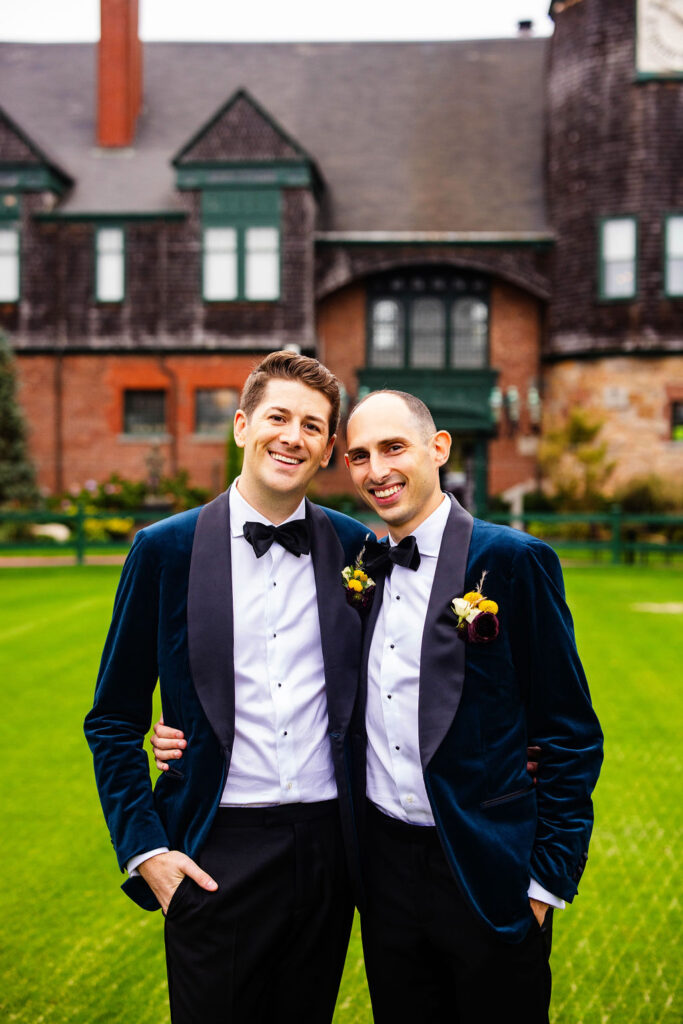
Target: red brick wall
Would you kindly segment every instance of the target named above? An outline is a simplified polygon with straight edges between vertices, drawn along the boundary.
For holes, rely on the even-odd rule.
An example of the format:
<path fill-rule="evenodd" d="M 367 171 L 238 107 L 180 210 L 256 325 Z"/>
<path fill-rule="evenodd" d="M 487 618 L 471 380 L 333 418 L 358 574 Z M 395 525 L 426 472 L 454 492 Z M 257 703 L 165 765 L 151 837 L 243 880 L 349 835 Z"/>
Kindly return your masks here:
<path fill-rule="evenodd" d="M 346 287 L 325 298 L 318 306 L 317 317 L 318 358 L 328 366 L 343 383 L 349 395 L 349 405 L 353 406 L 357 393 L 357 371 L 365 364 L 366 344 L 366 292 L 364 283 L 358 282 Z M 344 423 L 342 421 L 338 434 L 335 464 L 321 473 L 316 482 L 316 489 L 323 493 L 353 492 L 349 475 L 343 460 L 345 445 Z"/>
<path fill-rule="evenodd" d="M 498 386 L 504 391 L 510 386 L 517 386 L 520 398 L 520 428 L 513 436 L 508 433 L 503 419 L 498 437 L 489 443 L 488 485 L 489 494 L 495 495 L 516 484 L 534 480 L 535 475 L 537 442 L 532 430 L 526 406 L 528 387 L 533 382 L 539 387 L 539 359 L 541 339 L 541 318 L 540 303 L 534 297 L 506 283 L 494 283 L 491 292 L 490 330 L 490 366 L 499 370 Z"/>
<path fill-rule="evenodd" d="M 153 446 L 149 440 L 123 437 L 123 391 L 128 388 L 165 388 L 170 392 L 173 383 L 163 367 L 177 378 L 177 466 L 188 469 L 192 481 L 218 492 L 224 486 L 224 446 L 223 441 L 194 437 L 194 390 L 199 387 L 229 387 L 239 389 L 258 357 L 247 355 L 167 356 L 162 364 L 156 356 L 93 355 L 64 356 L 62 367 L 62 407 L 63 469 L 61 487 L 82 486 L 87 479 L 103 480 L 114 471 L 138 480 L 148 475 L 146 460 Z M 55 357 L 18 355 L 17 359 L 19 375 L 20 401 L 30 426 L 30 448 L 37 467 L 40 485 L 52 491 L 58 489 L 55 417 L 55 376 L 57 363 Z M 159 447 L 164 459 L 163 473 L 172 471 L 172 442 L 166 439 Z"/>

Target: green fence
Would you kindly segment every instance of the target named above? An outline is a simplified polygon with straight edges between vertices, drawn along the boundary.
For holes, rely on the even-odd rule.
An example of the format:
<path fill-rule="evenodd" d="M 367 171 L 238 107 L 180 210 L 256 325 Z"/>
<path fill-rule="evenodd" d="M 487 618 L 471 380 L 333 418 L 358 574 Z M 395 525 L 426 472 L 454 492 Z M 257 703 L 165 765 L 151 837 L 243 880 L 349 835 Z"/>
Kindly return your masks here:
<path fill-rule="evenodd" d="M 574 555 L 617 564 L 649 559 L 652 554 L 668 562 L 683 554 L 683 515 L 631 514 L 614 505 L 608 513 L 491 513 L 485 517 L 490 521 L 510 525 L 546 540 L 566 558 Z M 0 511 L 0 554 L 73 552 L 77 562 L 82 565 L 86 556 L 100 551 L 125 552 L 136 529 L 166 517 L 172 512 L 153 508 L 130 511 L 93 511 L 80 504 L 72 511 L 58 513 L 44 510 L 22 511 Z M 47 524 L 62 524 L 68 528 L 68 537 L 58 542 L 34 535 L 34 528 Z M 118 538 L 110 534 L 119 530 Z"/>

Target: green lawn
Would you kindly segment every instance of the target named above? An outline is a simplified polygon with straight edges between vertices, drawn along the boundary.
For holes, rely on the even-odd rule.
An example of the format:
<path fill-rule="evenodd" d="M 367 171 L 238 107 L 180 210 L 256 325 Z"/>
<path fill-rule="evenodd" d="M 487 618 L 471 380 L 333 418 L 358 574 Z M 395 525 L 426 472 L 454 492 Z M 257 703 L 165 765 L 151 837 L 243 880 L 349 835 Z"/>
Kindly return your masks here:
<path fill-rule="evenodd" d="M 3 765 L 2 926 L 0 930 L 0 1019 L 28 1024 L 163 1024 L 168 1021 L 161 915 L 142 912 L 117 890 L 118 873 L 96 796 L 89 755 L 82 733 L 119 569 L 86 567 L 0 571 L 0 668 L 5 704 L 0 726 Z M 673 1024 L 681 1019 L 680 895 L 683 879 L 679 858 L 683 847 L 681 801 L 683 699 L 681 681 L 683 634 L 681 615 L 636 612 L 633 603 L 683 602 L 683 572 L 678 570 L 604 567 L 566 570 L 566 578 L 581 650 L 606 734 L 606 762 L 596 799 L 596 831 L 580 895 L 571 908 L 555 917 L 553 1024 Z M 336 1018 L 337 1024 L 368 1024 L 371 1020 L 357 931 L 351 945 Z"/>

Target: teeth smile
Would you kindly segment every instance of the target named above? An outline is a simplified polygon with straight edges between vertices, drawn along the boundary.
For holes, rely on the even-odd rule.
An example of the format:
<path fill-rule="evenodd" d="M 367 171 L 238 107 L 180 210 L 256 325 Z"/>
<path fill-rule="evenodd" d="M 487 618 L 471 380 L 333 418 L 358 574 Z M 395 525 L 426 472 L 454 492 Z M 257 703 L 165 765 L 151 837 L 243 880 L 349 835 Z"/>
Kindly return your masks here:
<path fill-rule="evenodd" d="M 397 493 L 402 489 L 403 485 L 402 484 L 398 484 L 393 486 L 386 489 L 380 490 L 376 490 L 373 492 L 376 497 L 380 498 L 384 498 L 389 497 Z"/>
<path fill-rule="evenodd" d="M 302 460 L 285 456 L 280 453 L 272 452 L 268 452 L 276 461 L 280 461 L 286 464 L 293 465 L 298 465 Z"/>

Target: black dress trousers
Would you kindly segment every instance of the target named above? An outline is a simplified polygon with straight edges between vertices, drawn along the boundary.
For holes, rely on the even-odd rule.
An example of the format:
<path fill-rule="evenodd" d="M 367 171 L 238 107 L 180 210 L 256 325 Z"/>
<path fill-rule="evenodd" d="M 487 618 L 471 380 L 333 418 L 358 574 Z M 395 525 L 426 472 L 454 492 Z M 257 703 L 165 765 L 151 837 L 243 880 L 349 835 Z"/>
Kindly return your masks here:
<path fill-rule="evenodd" d="M 361 917 L 364 956 L 373 1009 L 374 1024 L 522 1024 L 547 1024 L 550 998 L 549 936 L 551 911 L 542 930 L 534 919 L 528 936 L 518 945 L 504 942 L 480 920 L 464 900 L 450 870 L 434 827 L 411 826 L 390 818 L 368 805 L 366 854 L 367 906 Z"/>
<path fill-rule="evenodd" d="M 258 809 L 220 809 L 198 862 L 217 882 L 219 890 L 207 893 L 186 876 L 174 894 L 165 917 L 165 937 L 172 1024 L 326 1024 L 332 1020 L 353 917 L 353 907 L 336 800 L 316 804 L 300 804 Z"/>

